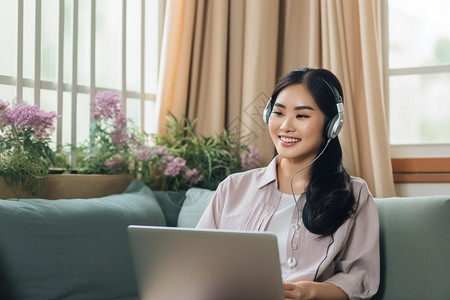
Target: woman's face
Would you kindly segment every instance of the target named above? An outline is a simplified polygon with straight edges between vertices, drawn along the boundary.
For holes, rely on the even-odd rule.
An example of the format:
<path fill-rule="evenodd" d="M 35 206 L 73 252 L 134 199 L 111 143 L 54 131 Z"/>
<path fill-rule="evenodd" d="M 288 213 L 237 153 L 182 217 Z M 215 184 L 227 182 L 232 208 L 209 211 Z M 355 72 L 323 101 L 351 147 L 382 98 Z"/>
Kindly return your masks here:
<path fill-rule="evenodd" d="M 303 84 L 295 84 L 287 87 L 280 92 L 275 103 L 270 117 L 268 126 L 272 140 L 279 155 L 284 158 L 292 160 L 292 162 L 303 163 L 312 161 L 319 153 L 320 147 L 324 140 L 323 135 L 325 118 L 325 114 L 321 111 L 310 93 Z"/>

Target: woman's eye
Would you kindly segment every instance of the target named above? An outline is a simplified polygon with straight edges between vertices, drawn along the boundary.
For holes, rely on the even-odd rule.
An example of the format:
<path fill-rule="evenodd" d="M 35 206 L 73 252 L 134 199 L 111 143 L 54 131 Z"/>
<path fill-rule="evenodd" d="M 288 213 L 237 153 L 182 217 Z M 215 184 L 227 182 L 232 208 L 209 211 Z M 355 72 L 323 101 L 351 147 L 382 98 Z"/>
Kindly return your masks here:
<path fill-rule="evenodd" d="M 272 111 L 272 113 L 278 116 L 281 116 L 283 114 L 281 112 L 277 111 Z"/>
<path fill-rule="evenodd" d="M 301 114 L 297 115 L 296 117 L 300 119 L 303 118 L 308 118 L 309 116 Z"/>

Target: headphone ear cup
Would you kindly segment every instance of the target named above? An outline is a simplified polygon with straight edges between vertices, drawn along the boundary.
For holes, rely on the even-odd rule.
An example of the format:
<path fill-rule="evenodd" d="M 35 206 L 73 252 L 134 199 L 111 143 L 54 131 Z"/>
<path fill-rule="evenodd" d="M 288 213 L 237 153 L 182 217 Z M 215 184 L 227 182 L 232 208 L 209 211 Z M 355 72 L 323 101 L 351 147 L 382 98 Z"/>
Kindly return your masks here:
<path fill-rule="evenodd" d="M 321 78 L 324 83 L 329 87 L 334 96 L 336 102 L 337 112 L 337 113 L 333 118 L 325 127 L 324 133 L 324 137 L 328 139 L 334 139 L 338 135 L 342 128 L 344 119 L 344 107 L 342 98 L 336 88 L 328 83 L 324 78 Z"/>
<path fill-rule="evenodd" d="M 333 118 L 327 125 L 324 132 L 324 136 L 328 139 L 333 139 L 338 136 L 338 135 L 342 128 L 343 124 L 343 114 L 338 114 L 333 117 Z"/>
<path fill-rule="evenodd" d="M 270 98 L 265 107 L 263 113 L 263 120 L 265 124 L 268 124 L 269 122 L 270 117 L 272 110 L 272 99 Z"/>

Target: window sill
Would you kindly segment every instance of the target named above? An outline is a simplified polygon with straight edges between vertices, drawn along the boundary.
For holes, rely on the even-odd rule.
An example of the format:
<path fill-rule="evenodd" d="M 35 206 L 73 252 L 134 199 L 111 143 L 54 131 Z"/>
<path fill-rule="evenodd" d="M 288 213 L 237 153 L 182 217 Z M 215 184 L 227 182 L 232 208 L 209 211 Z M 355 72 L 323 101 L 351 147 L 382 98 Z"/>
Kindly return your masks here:
<path fill-rule="evenodd" d="M 450 183 L 450 158 L 405 158 L 401 159 L 395 158 L 391 160 L 394 178 L 394 183 Z"/>

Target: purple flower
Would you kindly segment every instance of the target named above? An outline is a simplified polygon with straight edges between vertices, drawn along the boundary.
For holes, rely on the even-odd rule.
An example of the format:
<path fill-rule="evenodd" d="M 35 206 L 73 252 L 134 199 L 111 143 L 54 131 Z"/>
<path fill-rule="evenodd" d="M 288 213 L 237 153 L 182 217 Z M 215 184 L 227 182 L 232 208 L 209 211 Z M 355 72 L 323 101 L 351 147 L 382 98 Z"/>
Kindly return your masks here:
<path fill-rule="evenodd" d="M 188 180 L 189 179 L 198 175 L 199 174 L 198 170 L 194 168 L 195 169 L 190 169 L 186 170 L 186 171 L 183 177 Z"/>
<path fill-rule="evenodd" d="M 150 156 L 152 157 L 158 155 L 164 155 L 168 154 L 168 152 L 166 148 L 162 146 L 157 146 L 150 152 Z"/>
<path fill-rule="evenodd" d="M 198 170 L 194 168 L 195 169 L 190 169 L 186 170 L 184 175 L 183 176 L 184 179 L 188 181 L 191 185 L 194 185 L 198 183 L 204 179 L 204 176 L 201 174 L 199 174 Z"/>
<path fill-rule="evenodd" d="M 241 155 L 241 165 L 244 170 L 246 170 L 254 168 L 258 166 L 260 159 L 261 161 L 262 156 L 259 151 L 259 150 L 252 146 L 249 147 L 250 152 L 249 153 L 245 153 Z"/>
<path fill-rule="evenodd" d="M 91 103 L 91 115 L 94 120 L 100 120 L 102 119 L 107 120 L 112 119 L 117 117 L 115 116 L 123 115 L 122 106 L 119 94 L 114 91 L 106 90 L 97 93 L 95 101 Z"/>
<path fill-rule="evenodd" d="M 123 112 L 118 112 L 120 113 L 117 113 L 114 120 L 113 125 L 118 128 L 123 129 L 127 127 L 127 123 L 128 119 L 124 116 Z"/>
<path fill-rule="evenodd" d="M 186 161 L 183 159 L 179 157 L 176 157 L 168 163 L 166 168 L 164 171 L 164 175 L 173 177 L 177 176 L 186 164 Z"/>
<path fill-rule="evenodd" d="M 40 110 L 38 106 L 36 105 L 31 106 L 26 104 L 22 104 L 10 109 L 6 107 L 2 104 L 3 108 L 3 115 L 2 126 L 12 125 L 20 135 L 26 132 L 33 133 L 38 140 L 47 140 L 55 129 L 53 124 L 54 120 L 59 117 L 55 112 L 47 112 Z"/>
<path fill-rule="evenodd" d="M 105 167 L 109 169 L 120 169 L 122 165 L 124 160 L 122 157 L 118 156 L 114 156 L 112 157 L 104 163 Z"/>
<path fill-rule="evenodd" d="M 111 139 L 116 146 L 120 147 L 126 145 L 128 140 L 128 135 L 125 133 L 119 130 L 117 130 L 110 133 L 110 135 Z"/>
<path fill-rule="evenodd" d="M 199 183 L 200 182 L 204 180 L 204 177 L 201 173 L 199 176 L 191 178 L 189 181 L 191 185 L 194 185 Z"/>
<path fill-rule="evenodd" d="M 151 155 L 151 154 L 150 150 L 148 146 L 143 145 L 137 152 L 137 160 L 140 161 L 148 161 L 150 159 Z"/>
<path fill-rule="evenodd" d="M 9 107 L 8 109 L 9 103 L 7 102 L 5 102 L 0 99 L 0 123 L 2 126 L 6 126 L 7 125 L 3 123 L 3 120 L 10 110 Z"/>
<path fill-rule="evenodd" d="M 4 102 L 4 101 L 0 99 L 0 112 L 4 111 L 9 105 L 9 103 L 8 102 Z"/>
<path fill-rule="evenodd" d="M 168 154 L 162 157 L 162 162 L 166 164 L 170 163 L 171 162 L 175 159 L 175 156 L 171 154 Z"/>
<path fill-rule="evenodd" d="M 175 158 L 175 156 L 166 152 L 168 153 L 163 156 L 162 155 L 161 162 L 158 167 L 158 170 L 164 172 L 165 168 L 167 168 L 167 165 L 171 163 Z M 176 173 L 175 177 L 177 175 Z"/>

